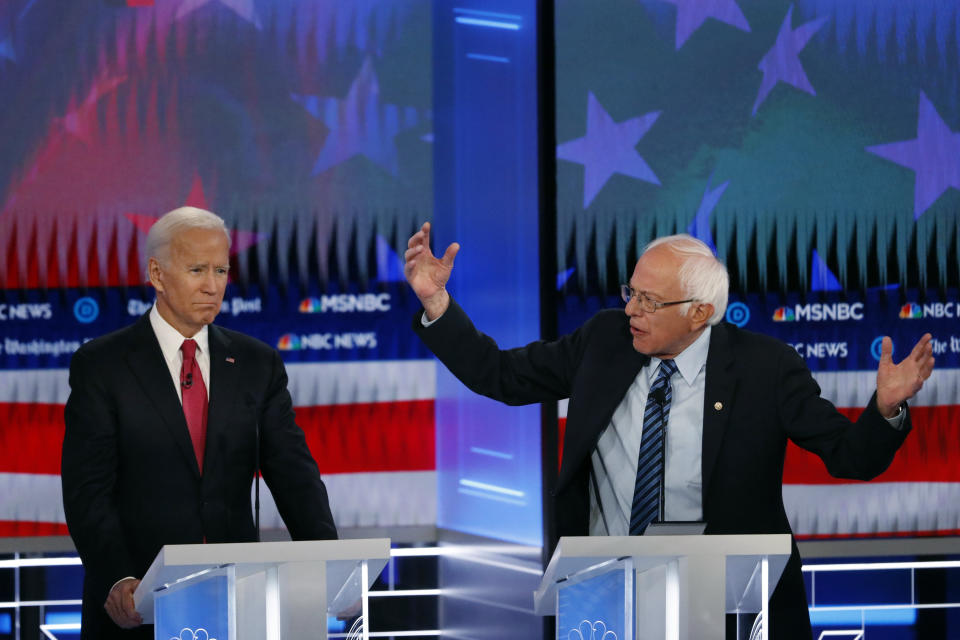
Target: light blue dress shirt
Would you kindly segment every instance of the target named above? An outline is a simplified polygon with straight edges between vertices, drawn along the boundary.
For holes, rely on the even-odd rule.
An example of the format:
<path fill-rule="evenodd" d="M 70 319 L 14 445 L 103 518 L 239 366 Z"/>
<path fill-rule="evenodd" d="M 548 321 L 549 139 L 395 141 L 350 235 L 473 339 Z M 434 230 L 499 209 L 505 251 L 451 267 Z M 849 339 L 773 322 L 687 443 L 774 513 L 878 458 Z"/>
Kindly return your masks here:
<path fill-rule="evenodd" d="M 672 396 L 666 431 L 665 452 L 665 495 L 664 512 L 666 521 L 693 521 L 702 519 L 702 480 L 701 463 L 706 364 L 712 327 L 708 326 L 698 338 L 674 359 L 679 371 L 671 377 Z M 610 423 L 601 435 L 592 456 L 592 466 L 595 482 L 591 481 L 590 535 L 628 535 L 644 414 L 648 393 L 660 364 L 660 359 L 653 358 L 638 374 L 614 413 Z"/>

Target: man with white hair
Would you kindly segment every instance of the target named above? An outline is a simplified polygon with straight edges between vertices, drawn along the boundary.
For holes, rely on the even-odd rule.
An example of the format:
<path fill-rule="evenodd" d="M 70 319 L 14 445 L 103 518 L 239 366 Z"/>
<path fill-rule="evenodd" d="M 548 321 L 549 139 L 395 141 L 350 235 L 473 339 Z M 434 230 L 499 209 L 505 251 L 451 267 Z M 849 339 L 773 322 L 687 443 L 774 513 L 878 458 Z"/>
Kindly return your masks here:
<path fill-rule="evenodd" d="M 85 568 L 81 638 L 153 638 L 153 626 L 143 626 L 131 595 L 162 545 L 256 541 L 256 532 L 251 505 L 251 490 L 258 464 L 293 539 L 335 539 L 337 535 L 324 485 L 302 430 L 296 424 L 283 363 L 275 349 L 253 338 L 211 324 L 220 310 L 227 283 L 230 237 L 222 219 L 208 211 L 185 206 L 161 217 L 150 229 L 147 240 L 148 276 L 157 294 L 153 309 L 132 325 L 84 344 L 73 356 L 70 367 L 70 393 L 65 410 L 65 435 L 62 454 L 62 484 L 67 524 Z"/>
<path fill-rule="evenodd" d="M 554 498 L 557 535 L 636 535 L 656 521 L 704 521 L 707 534 L 791 533 L 782 498 L 782 478 L 787 439 L 820 456 L 834 476 L 869 480 L 885 470 L 912 427 L 905 402 L 919 390 L 934 366 L 929 334 L 923 336 L 906 359 L 894 365 L 890 338 L 884 338 L 875 394 L 856 423 L 849 421 L 826 400 L 797 351 L 780 341 L 723 323 L 729 285 L 727 271 L 705 244 L 686 234 L 653 240 L 640 257 L 629 283 L 621 288 L 626 312 L 604 309 L 568 336 L 502 351 L 491 338 L 479 332 L 445 289 L 460 245 L 452 243 L 438 260 L 429 247 L 429 222 L 408 241 L 405 276 L 425 309 L 414 318 L 414 330 L 454 375 L 473 391 L 512 405 L 569 399 L 562 463 L 556 486 L 548 488 Z M 772 638 L 811 638 L 811 631 L 797 545 L 771 599 Z"/>

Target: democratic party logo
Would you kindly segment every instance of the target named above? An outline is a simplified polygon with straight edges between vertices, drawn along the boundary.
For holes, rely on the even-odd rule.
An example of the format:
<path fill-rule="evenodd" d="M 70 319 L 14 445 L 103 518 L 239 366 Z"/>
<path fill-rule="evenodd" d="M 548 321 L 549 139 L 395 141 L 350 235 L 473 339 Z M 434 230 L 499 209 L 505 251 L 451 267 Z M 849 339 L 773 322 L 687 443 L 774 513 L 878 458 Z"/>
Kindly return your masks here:
<path fill-rule="evenodd" d="M 743 327 L 749 322 L 750 316 L 750 311 L 748 306 L 741 302 L 734 302 L 729 305 L 726 312 L 725 319 L 732 324 L 738 327 Z"/>
<path fill-rule="evenodd" d="M 288 333 L 281 336 L 277 344 L 277 349 L 281 351 L 287 351 L 300 350 L 301 348 L 300 338 L 295 334 Z"/>
<path fill-rule="evenodd" d="M 772 320 L 776 322 L 792 322 L 796 320 L 795 314 L 793 309 L 789 307 L 778 307 L 774 312 Z"/>
<path fill-rule="evenodd" d="M 319 313 L 321 310 L 321 304 L 320 300 L 314 297 L 307 297 L 302 300 L 299 305 L 298 310 L 301 313 Z"/>
<path fill-rule="evenodd" d="M 875 360 L 879 362 L 881 358 L 882 352 L 882 343 L 884 336 L 879 336 L 873 340 L 870 346 L 870 352 L 872 356 Z M 892 342 L 891 344 L 892 348 L 893 346 Z"/>
<path fill-rule="evenodd" d="M 96 320 L 99 314 L 99 306 L 94 298 L 86 296 L 78 299 L 74 305 L 73 310 L 74 316 L 80 323 L 89 324 Z"/>

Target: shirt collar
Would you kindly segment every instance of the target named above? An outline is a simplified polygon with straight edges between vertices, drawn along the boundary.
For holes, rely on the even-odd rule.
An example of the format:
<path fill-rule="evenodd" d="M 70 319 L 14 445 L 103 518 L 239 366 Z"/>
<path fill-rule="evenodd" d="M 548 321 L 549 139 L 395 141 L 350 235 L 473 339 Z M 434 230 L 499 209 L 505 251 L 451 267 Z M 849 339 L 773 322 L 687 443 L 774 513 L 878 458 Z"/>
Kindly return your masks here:
<path fill-rule="evenodd" d="M 709 324 L 698 338 L 673 359 L 680 374 L 687 383 L 692 385 L 700 371 L 706 365 L 712 328 Z M 661 359 L 652 356 L 647 369 L 648 380 L 652 383 L 655 378 Z"/>
<path fill-rule="evenodd" d="M 186 338 L 163 318 L 154 304 L 150 312 L 149 319 L 154 332 L 157 338 L 166 361 L 170 362 L 177 356 L 183 342 Z M 191 337 L 197 342 L 199 353 L 208 353 L 208 326 L 204 325 L 198 333 Z"/>

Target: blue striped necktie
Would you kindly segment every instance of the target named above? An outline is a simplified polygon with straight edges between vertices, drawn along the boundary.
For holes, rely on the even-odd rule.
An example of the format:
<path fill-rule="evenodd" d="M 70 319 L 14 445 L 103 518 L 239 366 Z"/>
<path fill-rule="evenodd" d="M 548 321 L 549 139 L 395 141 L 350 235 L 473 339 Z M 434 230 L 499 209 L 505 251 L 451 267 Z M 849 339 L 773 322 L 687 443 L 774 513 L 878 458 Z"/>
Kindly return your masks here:
<path fill-rule="evenodd" d="M 630 535 L 642 535 L 647 525 L 659 517 L 664 467 L 663 452 L 663 445 L 672 396 L 670 378 L 678 369 L 672 358 L 661 361 L 656 378 L 650 388 L 644 414 L 642 438 L 639 452 L 637 474 L 630 521 Z"/>

